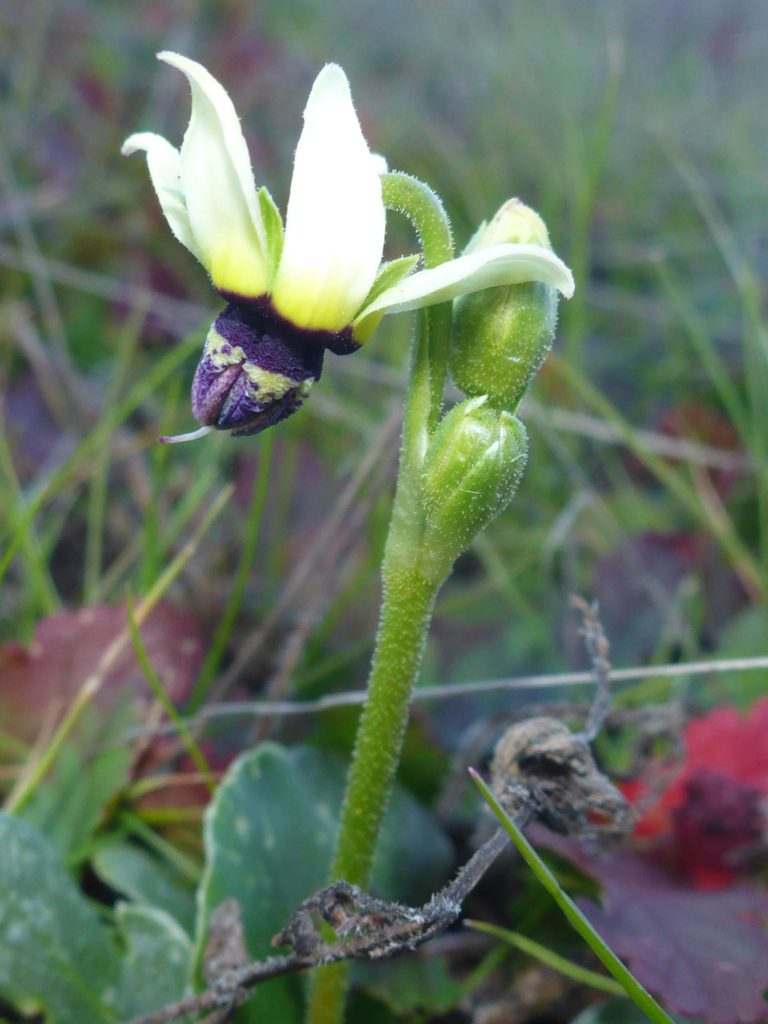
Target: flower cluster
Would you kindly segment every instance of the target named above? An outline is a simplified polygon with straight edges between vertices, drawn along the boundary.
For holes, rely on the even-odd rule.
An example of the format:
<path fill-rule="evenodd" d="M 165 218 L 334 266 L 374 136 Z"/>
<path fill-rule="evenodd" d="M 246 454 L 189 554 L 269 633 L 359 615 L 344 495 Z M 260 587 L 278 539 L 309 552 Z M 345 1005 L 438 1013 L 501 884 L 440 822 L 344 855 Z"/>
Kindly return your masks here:
<path fill-rule="evenodd" d="M 255 184 L 248 151 L 232 101 L 220 83 L 201 65 L 181 55 L 165 52 L 158 57 L 186 74 L 192 93 L 192 115 L 180 149 L 153 132 L 132 134 L 122 147 L 125 154 L 144 151 L 153 185 L 173 235 L 205 266 L 215 287 L 228 304 L 209 332 L 193 386 L 193 411 L 203 428 L 179 439 L 194 437 L 218 428 L 240 436 L 257 433 L 290 415 L 300 407 L 321 375 L 325 350 L 342 355 L 355 351 L 371 334 L 385 314 L 414 309 L 493 287 L 541 281 L 568 296 L 574 291 L 571 272 L 541 239 L 531 242 L 500 241 L 477 248 L 439 266 L 417 271 L 418 255 L 382 264 L 386 223 L 381 180 L 386 163 L 368 149 L 352 102 L 348 81 L 340 66 L 329 64 L 318 74 L 305 108 L 303 128 L 296 151 L 285 225 L 268 190 Z"/>

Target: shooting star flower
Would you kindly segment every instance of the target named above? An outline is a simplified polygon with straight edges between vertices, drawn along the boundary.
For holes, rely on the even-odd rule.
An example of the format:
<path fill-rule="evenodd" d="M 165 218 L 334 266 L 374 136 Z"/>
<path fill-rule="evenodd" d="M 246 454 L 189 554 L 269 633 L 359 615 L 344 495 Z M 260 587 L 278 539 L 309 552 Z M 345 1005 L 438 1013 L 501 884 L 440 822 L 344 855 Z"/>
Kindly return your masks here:
<path fill-rule="evenodd" d="M 312 87 L 296 152 L 285 226 L 268 189 L 255 185 L 247 146 L 230 96 L 203 66 L 181 55 L 164 51 L 158 57 L 186 74 L 192 93 L 192 117 L 179 150 L 157 133 L 133 133 L 122 146 L 125 155 L 144 150 L 152 183 L 173 235 L 204 265 L 215 288 L 229 303 L 210 329 L 192 387 L 192 411 L 204 428 L 174 440 L 190 439 L 214 429 L 231 430 L 237 437 L 257 433 L 297 411 L 321 374 L 325 350 L 342 355 L 359 349 L 385 314 L 415 309 L 489 287 L 535 280 L 553 284 L 567 297 L 574 291 L 571 272 L 550 250 L 536 245 L 501 244 L 468 254 L 434 268 L 416 271 L 417 255 L 382 264 L 386 215 L 381 188 L 382 159 L 371 153 L 360 128 L 344 71 L 336 64 L 325 65 Z"/>

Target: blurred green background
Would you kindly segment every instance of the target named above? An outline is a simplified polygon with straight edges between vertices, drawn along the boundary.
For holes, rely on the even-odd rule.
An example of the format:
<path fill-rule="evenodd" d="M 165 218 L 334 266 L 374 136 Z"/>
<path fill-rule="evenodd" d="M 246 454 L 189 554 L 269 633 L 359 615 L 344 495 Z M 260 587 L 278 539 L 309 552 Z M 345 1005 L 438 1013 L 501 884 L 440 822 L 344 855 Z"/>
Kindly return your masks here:
<path fill-rule="evenodd" d="M 3 587 L 0 638 L 29 640 L 41 615 L 148 590 L 226 480 L 237 482 L 236 498 L 196 552 L 171 597 L 197 617 L 208 646 L 231 605 L 207 677 L 233 664 L 241 645 L 277 606 L 267 648 L 233 675 L 251 693 L 282 673 L 277 692 L 306 696 L 363 685 L 377 615 L 379 559 L 387 520 L 397 442 L 381 425 L 399 404 L 410 329 L 407 317 L 391 318 L 355 356 L 328 359 L 322 382 L 301 414 L 268 435 L 240 440 L 218 437 L 169 451 L 154 444 L 158 434 L 192 429 L 187 394 L 202 337 L 219 306 L 202 270 L 166 230 L 141 158 L 122 159 L 119 144 L 133 130 L 158 130 L 179 142 L 189 114 L 184 78 L 153 59 L 157 50 L 176 49 L 201 61 L 227 86 L 241 115 L 257 175 L 284 208 L 303 102 L 321 64 L 334 59 L 346 68 L 366 136 L 391 165 L 426 179 L 445 200 L 460 247 L 505 198 L 515 194 L 544 214 L 556 250 L 576 273 L 577 296 L 563 306 L 556 352 L 537 381 L 525 413 L 532 441 L 531 463 L 516 501 L 462 560 L 439 602 L 423 680 L 460 682 L 572 666 L 582 657 L 567 603 L 573 590 L 599 599 L 617 665 L 663 662 L 709 655 L 764 654 L 768 491 L 768 341 L 764 289 L 768 249 L 768 134 L 765 129 L 767 6 L 757 0 L 499 0 L 180 2 L 6 0 L 0 12 L 0 268 L 0 378 L 5 426 L 0 462 Z M 754 675 L 696 684 L 700 699 L 745 700 L 766 682 Z M 337 508 L 338 495 L 368 455 L 374 476 L 346 510 Z M 325 556 L 280 604 L 287 583 L 318 539 Z M 392 216 L 388 246 L 392 256 L 414 247 L 406 227 Z M 450 735 L 475 712 L 447 704 L 437 715 Z"/>

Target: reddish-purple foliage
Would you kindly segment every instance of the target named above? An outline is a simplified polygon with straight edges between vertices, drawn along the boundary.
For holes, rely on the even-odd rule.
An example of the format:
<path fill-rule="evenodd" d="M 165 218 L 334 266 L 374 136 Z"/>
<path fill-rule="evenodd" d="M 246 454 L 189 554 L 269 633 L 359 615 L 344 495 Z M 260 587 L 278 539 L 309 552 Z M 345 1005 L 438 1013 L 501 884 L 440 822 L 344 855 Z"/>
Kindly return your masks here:
<path fill-rule="evenodd" d="M 732 707 L 719 707 L 689 723 L 685 731 L 686 757 L 679 771 L 657 800 L 644 813 L 637 826 L 637 836 L 649 841 L 654 851 L 699 889 L 713 889 L 730 884 L 738 873 L 749 867 L 765 833 L 766 803 L 768 796 L 768 697 L 756 702 L 745 716 Z M 639 781 L 624 786 L 625 795 L 632 801 L 645 797 L 645 786 Z"/>
<path fill-rule="evenodd" d="M 601 858 L 595 850 L 539 830 L 536 837 L 600 882 L 601 904 L 583 901 L 584 911 L 615 952 L 625 959 L 640 981 L 672 1011 L 714 1024 L 747 1024 L 768 1019 L 768 1003 L 763 996 L 768 987 L 768 893 L 756 884 L 735 884 L 757 862 L 756 853 L 765 849 L 766 801 L 768 797 L 768 698 L 758 701 L 746 715 L 731 707 L 719 707 L 690 722 L 685 731 L 686 757 L 675 777 L 639 820 L 635 840 L 644 850 L 625 850 Z M 647 788 L 640 780 L 622 787 L 630 800 L 644 798 Z"/>
<path fill-rule="evenodd" d="M 602 858 L 574 842 L 547 834 L 544 842 L 598 881 L 601 887 L 601 905 L 585 900 L 578 901 L 586 914 L 613 950 L 625 960 L 640 982 L 672 1011 L 712 1024 L 755 1024 L 766 1019 L 768 1007 L 763 995 L 768 985 L 768 894 L 755 886 L 737 886 L 717 891 L 698 891 L 646 857 L 627 850 Z"/>
<path fill-rule="evenodd" d="M 94 604 L 77 611 L 65 611 L 40 620 L 29 648 L 13 641 L 0 648 L 0 719 L 3 731 L 27 742 L 34 741 L 45 719 L 66 709 L 88 675 L 94 671 L 107 648 L 128 623 L 125 608 Z M 170 696 L 177 703 L 189 694 L 199 668 L 202 652 L 202 642 L 194 618 L 165 603 L 156 607 L 142 627 L 141 634 L 150 661 Z M 129 644 L 107 676 L 97 699 L 97 706 L 108 712 L 123 693 L 134 692 L 138 701 L 147 701 L 150 691 Z"/>

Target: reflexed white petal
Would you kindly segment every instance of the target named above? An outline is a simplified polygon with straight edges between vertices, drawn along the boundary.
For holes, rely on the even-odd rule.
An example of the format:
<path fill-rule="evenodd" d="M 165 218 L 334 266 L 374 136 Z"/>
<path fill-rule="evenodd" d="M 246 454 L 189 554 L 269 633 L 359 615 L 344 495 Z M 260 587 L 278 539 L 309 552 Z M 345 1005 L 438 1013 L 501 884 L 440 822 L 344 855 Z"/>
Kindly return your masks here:
<path fill-rule="evenodd" d="M 306 327 L 339 330 L 348 325 L 369 292 L 381 260 L 386 224 L 379 176 L 381 163 L 371 157 L 354 109 L 346 76 L 340 67 L 330 63 L 317 76 L 304 113 L 304 127 L 297 147 L 288 207 L 283 253 L 272 296 L 277 309 L 293 322 Z"/>
<path fill-rule="evenodd" d="M 139 151 L 145 152 L 150 178 L 159 200 L 162 210 L 175 237 L 199 259 L 200 254 L 190 227 L 189 219 L 183 197 L 180 176 L 180 153 L 163 137 L 155 133 L 145 132 L 131 135 L 123 144 L 121 152 L 127 156 Z"/>
<path fill-rule="evenodd" d="M 501 244 L 482 249 L 432 268 L 415 273 L 397 285 L 386 290 L 361 312 L 356 321 L 356 328 L 369 316 L 378 312 L 391 313 L 415 309 L 452 299 L 457 296 L 491 287 L 537 281 L 555 285 L 567 299 L 572 296 L 574 289 L 572 273 L 550 249 L 531 245 Z"/>
<path fill-rule="evenodd" d="M 267 287 L 266 243 L 248 151 L 232 101 L 223 87 L 198 63 L 175 53 L 163 52 L 158 57 L 180 70 L 187 76 L 192 91 L 192 114 L 180 151 L 181 181 L 191 228 L 203 262 L 210 274 L 214 285 L 221 290 L 251 296 L 263 294 Z"/>

